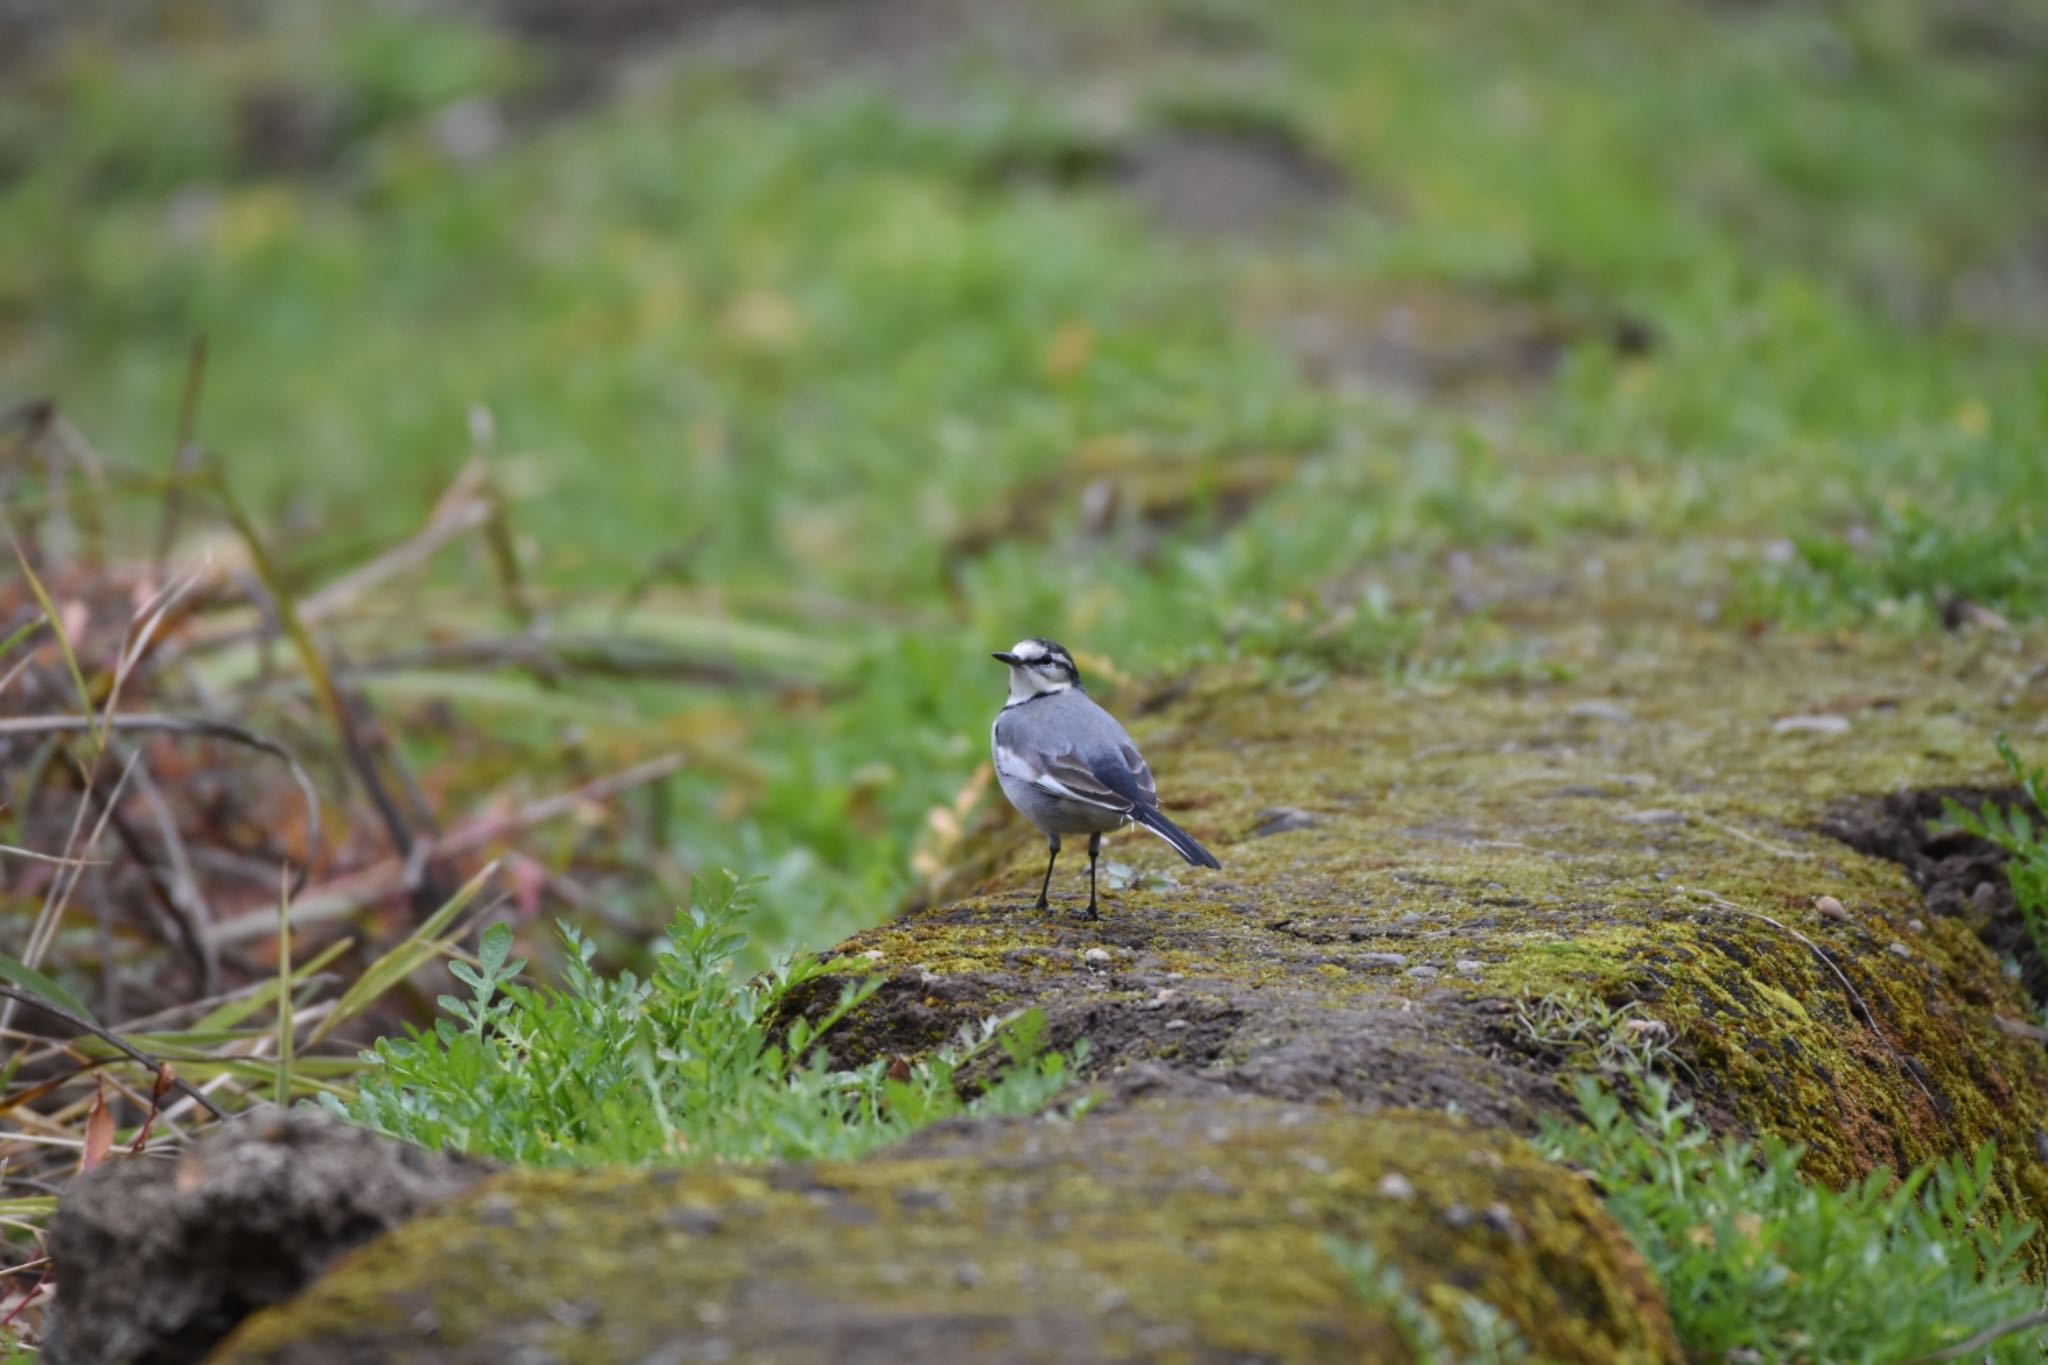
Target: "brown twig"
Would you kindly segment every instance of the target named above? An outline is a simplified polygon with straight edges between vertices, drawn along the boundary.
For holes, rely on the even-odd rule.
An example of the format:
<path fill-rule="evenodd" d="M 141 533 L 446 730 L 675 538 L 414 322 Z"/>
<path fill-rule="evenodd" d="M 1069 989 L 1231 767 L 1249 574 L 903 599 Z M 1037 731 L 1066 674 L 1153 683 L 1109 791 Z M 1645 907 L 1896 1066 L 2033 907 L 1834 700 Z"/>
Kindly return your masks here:
<path fill-rule="evenodd" d="M 82 863 L 70 869 L 60 869 L 46 893 L 43 905 L 31 930 L 22 961 L 30 967 L 37 967 L 55 936 L 56 928 L 87 865 Z M 123 768 L 107 807 L 103 809 L 84 845 L 87 854 L 97 847 L 108 823 L 110 811 L 124 789 L 134 767 L 132 758 Z M 88 799 L 79 803 L 65 847 L 65 857 L 71 857 L 78 846 L 78 834 L 93 803 Z M 98 765 L 96 761 L 81 768 L 83 789 L 89 799 L 92 795 Z M 10 1005 L 0 1012 L 0 1027 L 11 1021 L 14 1008 Z M 78 718 L 91 728 L 93 717 Z"/>
<path fill-rule="evenodd" d="M 203 931 L 212 917 L 194 878 L 174 819 L 138 751 L 131 755 L 133 783 L 150 813 L 163 847 L 164 860 L 170 865 L 168 873 L 159 868 L 139 834 L 117 808 L 109 807 L 113 827 L 124 849 L 140 868 L 150 897 L 169 922 L 191 962 L 202 995 L 211 995 L 217 989 L 218 959 Z"/>
<path fill-rule="evenodd" d="M 2048 1324 L 2048 1308 L 2043 1308 L 1985 1329 L 1959 1343 L 1909 1360 L 1903 1365 L 1930 1365 L 1971 1356 L 1997 1341 L 2032 1328 Z"/>
<path fill-rule="evenodd" d="M 495 839 L 569 814 L 582 804 L 602 802 L 634 786 L 657 781 L 682 769 L 688 761 L 683 755 L 671 754 L 649 760 L 567 791 L 540 798 L 506 815 L 482 818 L 455 829 L 432 843 L 431 856 L 445 858 L 475 851 Z M 404 861 L 388 861 L 294 897 L 292 921 L 295 926 L 339 917 L 406 887 Z M 267 913 L 244 915 L 218 924 L 209 932 L 218 946 L 275 933 L 274 919 Z"/>
<path fill-rule="evenodd" d="M 765 670 L 691 657 L 664 643 L 632 637 L 524 634 L 432 642 L 372 657 L 350 670 L 351 675 L 418 668 L 473 667 L 518 668 L 545 682 L 559 681 L 563 673 L 625 678 L 650 678 L 725 687 L 748 685 L 805 686 L 812 680 L 786 676 L 780 678 Z"/>
<path fill-rule="evenodd" d="M 480 496 L 490 513 L 484 527 L 486 545 L 508 609 L 522 627 L 530 627 L 536 616 L 511 524 L 508 501 L 491 467 L 496 422 L 489 409 L 480 405 L 471 409 L 472 462 L 481 472 Z"/>
<path fill-rule="evenodd" d="M 75 868 L 105 865 L 106 860 L 80 859 L 47 854 L 0 843 L 0 857 L 11 857 L 60 867 Z"/>
<path fill-rule="evenodd" d="M 465 466 L 438 501 L 425 526 L 418 533 L 303 599 L 297 608 L 301 622 L 316 623 L 342 613 L 380 584 L 424 565 L 444 546 L 488 522 L 491 510 L 482 493 L 486 472 L 475 462 Z"/>
<path fill-rule="evenodd" d="M 32 992 L 0 982 L 0 995 L 50 1014 L 79 1030 L 97 1037 L 140 1065 L 146 1066 L 159 1078 L 163 1073 L 165 1063 L 136 1047 L 101 1025 L 73 1013 Z M 229 1116 L 206 1095 L 173 1073 L 171 1084 L 218 1119 L 224 1120 Z"/>
<path fill-rule="evenodd" d="M 348 727 L 344 732 L 345 745 L 407 868 L 405 885 L 417 913 L 425 914 L 446 898 L 440 877 L 436 875 L 433 847 L 440 828 L 423 790 L 405 765 L 363 694 L 337 690 L 348 715 Z M 381 780 L 388 775 L 404 802 L 404 810 Z"/>
<path fill-rule="evenodd" d="M 1793 860 L 1810 861 L 1817 856 L 1813 853 L 1794 849 L 1765 840 L 1730 823 L 1699 811 L 1684 812 L 1691 819 L 1745 842 L 1774 856 Z"/>
<path fill-rule="evenodd" d="M 46 1256 L 8 1269 L 4 1274 L 10 1278 L 40 1266 L 40 1273 L 36 1281 L 27 1291 L 20 1302 L 0 1320 L 0 1327 L 11 1327 L 17 1318 L 45 1287 L 54 1272 L 51 1257 Z"/>
<path fill-rule="evenodd" d="M 284 762 L 298 787 L 307 811 L 307 851 L 293 884 L 294 896 L 302 888 L 318 856 L 321 840 L 320 808 L 312 781 L 293 755 L 278 743 L 230 723 L 206 719 L 132 713 L 102 717 L 62 716 L 0 717 L 0 738 L 17 735 L 34 736 L 92 731 L 97 725 L 116 731 L 157 732 L 220 740 L 256 749 Z"/>
<path fill-rule="evenodd" d="M 207 355 L 207 341 L 202 335 L 193 341 L 189 354 L 170 468 L 171 479 L 164 496 L 155 550 L 156 577 L 161 578 L 175 541 L 183 509 L 183 477 L 195 468 L 199 460 L 199 450 L 195 442 L 197 410 L 204 377 Z"/>

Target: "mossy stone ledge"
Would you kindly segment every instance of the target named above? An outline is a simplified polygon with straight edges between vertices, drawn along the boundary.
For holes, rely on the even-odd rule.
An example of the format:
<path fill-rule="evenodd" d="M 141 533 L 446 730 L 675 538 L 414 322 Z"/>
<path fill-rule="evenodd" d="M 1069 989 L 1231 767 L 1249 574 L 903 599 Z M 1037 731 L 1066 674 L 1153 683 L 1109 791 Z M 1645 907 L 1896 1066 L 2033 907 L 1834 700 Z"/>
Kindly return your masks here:
<path fill-rule="evenodd" d="M 1088 1038 L 1100 1105 L 1078 1118 L 953 1125 L 861 1164 L 731 1171 L 507 1173 L 352 1255 L 302 1297 L 246 1323 L 222 1360 L 1402 1359 L 1390 1317 L 1355 1293 L 1325 1248 L 1326 1237 L 1367 1242 L 1427 1301 L 1470 1292 L 1497 1307 L 1546 1359 L 1677 1359 L 1659 1291 L 1580 1177 L 1542 1160 L 1524 1140 L 1544 1113 L 1568 1113 L 1561 1056 L 1515 1022 L 1530 998 L 1569 989 L 1635 1008 L 1669 1032 L 1687 1092 L 1717 1128 L 1802 1141 L 1812 1175 L 1832 1182 L 1997 1142 L 1997 1206 L 2040 1220 L 2048 1211 L 2041 1146 L 2048 1065 L 2020 1028 L 2029 1001 L 1963 915 L 1935 914 L 1903 870 L 1827 834 L 1896 789 L 1987 781 L 1992 732 L 2044 726 L 2040 635 L 1760 637 L 1708 624 L 1649 556 L 1634 570 L 1501 572 L 1487 618 L 1504 636 L 1539 642 L 1569 680 L 1462 681 L 1420 687 L 1342 676 L 1293 685 L 1253 666 L 1199 672 L 1157 698 L 1119 697 L 1177 818 L 1222 857 L 1220 874 L 1181 869 L 1165 848 L 1128 835 L 1110 853 L 1137 873 L 1094 924 L 1073 918 L 1084 864 L 1070 859 L 1051 914 L 1031 910 L 1043 845 L 996 804 L 948 855 L 952 873 L 927 903 L 837 949 L 838 970 L 884 980 L 829 1041 L 842 1061 L 925 1052 L 966 1023 L 1028 1006 L 1045 1010 L 1058 1043 Z M 2000 887 L 1970 902 L 1995 917 Z"/>
<path fill-rule="evenodd" d="M 1398 1359 L 1401 1348 L 1389 1322 L 1356 1295 L 1322 1241 L 1330 1236 L 1395 1248 L 1430 1269 L 1434 1294 L 1457 1288 L 1506 1304 L 1526 1335 L 1549 1358 L 1656 1362 L 1677 1358 L 1667 1319 L 1646 1271 L 1582 1182 L 1506 1137 L 1433 1114 L 1361 1118 L 1337 1108 L 1245 1099 L 1138 1099 L 1070 1123 L 1006 1122 L 936 1131 L 869 1162 L 749 1171 L 517 1173 L 501 1177 L 346 1260 L 289 1309 L 253 1318 L 217 1357 L 232 1362 L 787 1361 Z"/>

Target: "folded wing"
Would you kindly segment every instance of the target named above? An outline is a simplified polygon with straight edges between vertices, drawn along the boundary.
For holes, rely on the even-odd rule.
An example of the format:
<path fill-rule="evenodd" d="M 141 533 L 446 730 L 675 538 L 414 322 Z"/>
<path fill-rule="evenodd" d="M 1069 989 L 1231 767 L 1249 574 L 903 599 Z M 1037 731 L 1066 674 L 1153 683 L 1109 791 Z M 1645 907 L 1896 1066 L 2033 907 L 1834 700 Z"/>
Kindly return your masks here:
<path fill-rule="evenodd" d="M 1157 806 L 1156 788 L 1151 772 L 1136 749 L 1126 743 L 1113 750 L 1083 755 L 1072 750 L 1050 756 L 1042 771 L 1041 785 L 1087 803 L 1122 812 Z"/>

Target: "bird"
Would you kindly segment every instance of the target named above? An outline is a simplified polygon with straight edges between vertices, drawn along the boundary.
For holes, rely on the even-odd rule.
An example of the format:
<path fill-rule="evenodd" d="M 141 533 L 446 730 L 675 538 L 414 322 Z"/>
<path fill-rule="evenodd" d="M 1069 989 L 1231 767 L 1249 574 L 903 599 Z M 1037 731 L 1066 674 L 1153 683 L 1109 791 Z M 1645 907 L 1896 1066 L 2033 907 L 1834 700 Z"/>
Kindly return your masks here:
<path fill-rule="evenodd" d="M 1071 653 L 1053 640 L 1031 637 L 991 656 L 1008 666 L 1008 695 L 991 729 L 994 769 L 1006 798 L 1048 839 L 1049 859 L 1035 909 L 1049 909 L 1048 891 L 1064 835 L 1087 834 L 1090 860 L 1090 895 L 1083 919 L 1099 920 L 1096 878 L 1102 835 L 1133 823 L 1160 837 L 1189 864 L 1220 870 L 1218 859 L 1160 812 L 1154 778 L 1144 758 L 1124 728 L 1086 693 Z"/>

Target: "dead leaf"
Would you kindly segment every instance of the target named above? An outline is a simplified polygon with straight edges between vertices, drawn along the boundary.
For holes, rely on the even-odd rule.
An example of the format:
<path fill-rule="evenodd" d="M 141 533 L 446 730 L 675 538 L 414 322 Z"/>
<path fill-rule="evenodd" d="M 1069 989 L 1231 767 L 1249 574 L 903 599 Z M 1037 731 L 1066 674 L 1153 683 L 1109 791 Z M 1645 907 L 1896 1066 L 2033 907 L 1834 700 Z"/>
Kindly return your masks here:
<path fill-rule="evenodd" d="M 159 1069 L 152 1091 L 150 1109 L 129 1149 L 131 1155 L 138 1154 L 144 1150 L 163 1100 L 170 1090 L 177 1074 L 168 1062 L 159 1064 Z"/>
<path fill-rule="evenodd" d="M 80 1161 L 80 1174 L 90 1172 L 103 1162 L 111 1150 L 115 1132 L 114 1121 L 105 1101 L 103 1077 L 87 1119 L 84 1144 Z"/>

